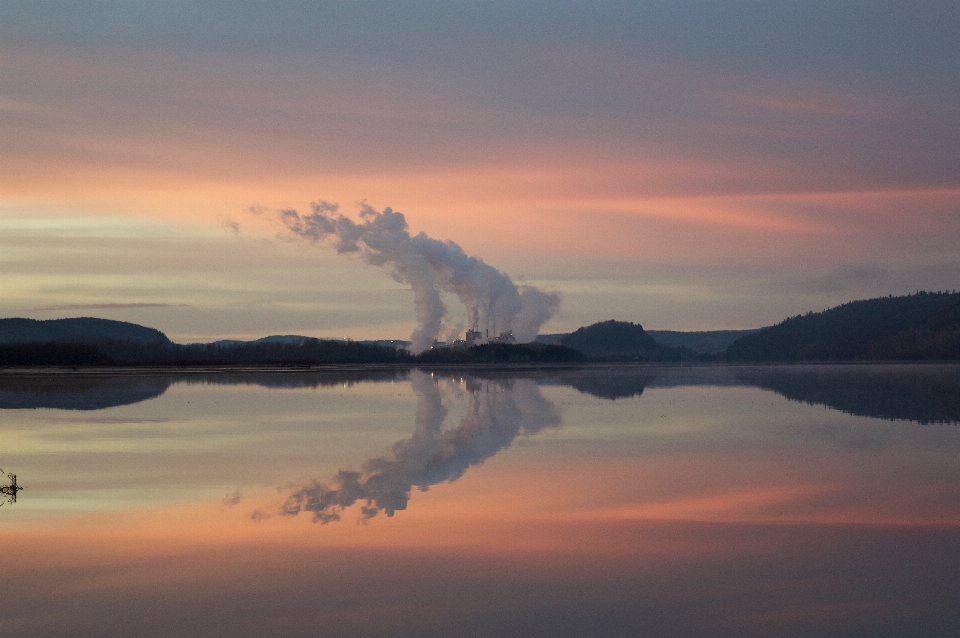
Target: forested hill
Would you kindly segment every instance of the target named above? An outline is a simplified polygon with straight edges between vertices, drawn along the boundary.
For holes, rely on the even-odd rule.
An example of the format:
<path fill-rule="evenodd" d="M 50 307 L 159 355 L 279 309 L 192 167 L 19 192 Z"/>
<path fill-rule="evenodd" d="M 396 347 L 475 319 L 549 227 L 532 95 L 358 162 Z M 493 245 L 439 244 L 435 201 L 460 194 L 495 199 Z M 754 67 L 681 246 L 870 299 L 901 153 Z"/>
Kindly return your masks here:
<path fill-rule="evenodd" d="M 679 360 L 680 354 L 678 350 L 656 342 L 652 337 L 645 332 L 641 325 L 628 322 L 609 320 L 583 327 L 562 338 L 561 345 L 581 351 L 589 358 L 599 360 L 648 361 L 662 361 Z"/>
<path fill-rule="evenodd" d="M 159 330 L 127 322 L 87 317 L 46 320 L 11 318 L 0 319 L 0 343 L 93 342 L 103 340 L 119 340 L 126 341 L 171 343 L 166 335 Z"/>
<path fill-rule="evenodd" d="M 859 360 L 960 360 L 960 293 L 920 292 L 909 296 L 881 298 L 851 302 L 820 312 L 797 316 L 740 338 L 729 346 L 722 357 L 730 361 L 834 361 Z"/>

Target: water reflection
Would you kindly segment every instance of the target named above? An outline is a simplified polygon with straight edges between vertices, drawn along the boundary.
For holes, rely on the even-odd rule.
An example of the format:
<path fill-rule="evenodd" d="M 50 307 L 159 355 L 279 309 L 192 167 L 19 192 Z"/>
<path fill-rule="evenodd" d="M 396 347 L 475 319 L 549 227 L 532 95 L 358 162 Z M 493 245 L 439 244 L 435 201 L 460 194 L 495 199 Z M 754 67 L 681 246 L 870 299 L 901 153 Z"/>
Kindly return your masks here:
<path fill-rule="evenodd" d="M 748 367 L 732 369 L 733 374 L 746 383 L 772 390 L 791 400 L 814 405 L 823 405 L 848 414 L 891 420 L 906 420 L 922 423 L 960 423 L 960 366 L 947 364 L 937 365 L 887 365 L 841 365 Z"/>
<path fill-rule="evenodd" d="M 97 410 L 138 403 L 162 395 L 176 379 L 171 376 L 134 375 L 56 374 L 17 374 L 9 372 L 0 376 L 0 409 L 28 409 L 49 408 L 65 410 Z"/>
<path fill-rule="evenodd" d="M 587 368 L 537 380 L 541 385 L 560 385 L 572 387 L 582 393 L 610 400 L 639 397 L 647 387 L 719 386 L 753 386 L 771 390 L 790 400 L 811 405 L 821 405 L 847 414 L 896 421 L 912 421 L 920 423 L 960 423 L 960 364 L 897 364 L 716 366 L 619 366 Z"/>
<path fill-rule="evenodd" d="M 290 493 L 282 508 L 283 515 L 293 516 L 303 512 L 312 512 L 314 522 L 327 523 L 339 520 L 344 509 L 362 501 L 361 520 L 368 520 L 382 511 L 388 516 L 406 508 L 413 487 L 425 492 L 433 485 L 456 480 L 471 466 L 477 465 L 509 446 L 520 433 L 531 434 L 559 424 L 560 419 L 555 407 L 543 396 L 533 379 L 485 379 L 473 376 L 441 378 L 414 370 L 410 379 L 412 388 L 417 397 L 416 427 L 412 436 L 395 444 L 390 455 L 369 459 L 359 471 L 341 470 L 330 482 L 315 481 Z M 466 393 L 468 400 L 467 412 L 456 428 L 444 429 L 443 424 L 448 412 L 443 403 L 443 393 Z"/>
<path fill-rule="evenodd" d="M 349 386 L 362 382 L 404 380 L 409 372 L 392 368 L 364 367 L 338 367 L 319 371 L 297 372 L 286 369 L 246 371 L 208 371 L 158 373 L 131 371 L 120 373 L 55 372 L 23 373 L 8 371 L 0 375 L 0 409 L 31 409 L 46 408 L 66 410 L 97 410 L 138 403 L 161 396 L 174 384 L 247 385 L 286 389 Z"/>
<path fill-rule="evenodd" d="M 647 387 L 713 386 L 754 386 L 771 390 L 791 400 L 826 407 L 859 416 L 924 423 L 960 423 L 960 364 L 864 364 L 860 365 L 722 366 L 607 366 L 552 370 L 498 369 L 476 372 L 500 388 L 521 379 L 543 386 L 566 386 L 588 395 L 611 401 L 640 397 Z M 403 381 L 412 375 L 419 379 L 426 373 L 399 369 L 355 366 L 306 371 L 274 370 L 250 370 L 161 373 L 92 374 L 80 373 L 0 374 L 0 409 L 28 409 L 95 410 L 133 404 L 161 396 L 174 384 L 245 385 L 287 389 L 347 386 L 365 382 Z M 457 375 L 449 369 L 441 374 Z"/>
<path fill-rule="evenodd" d="M 609 400 L 627 399 L 641 396 L 644 390 L 662 373 L 664 369 L 631 367 L 624 366 L 583 369 L 568 372 L 552 378 L 548 376 L 538 380 L 541 385 L 552 385 L 569 386 L 582 393 Z"/>
<path fill-rule="evenodd" d="M 201 372 L 178 375 L 175 380 L 179 383 L 217 385 L 254 385 L 262 387 L 291 389 L 308 388 L 312 389 L 339 386 L 350 387 L 359 383 L 399 381 L 405 380 L 409 375 L 408 369 L 390 367 L 362 366 L 351 367 L 340 366 L 308 371 L 268 370 L 217 372 Z"/>
<path fill-rule="evenodd" d="M 30 492 L 0 518 L 0 564 L 6 581 L 24 584 L 0 609 L 0 636 L 226 635 L 341 636 L 960 636 L 960 610 L 955 601 L 960 575 L 960 428 L 863 419 L 796 401 L 893 418 L 954 420 L 951 395 L 960 367 L 955 366 L 848 366 L 738 367 L 616 366 L 575 369 L 406 372 L 393 370 L 144 374 L 145 388 L 170 387 L 155 400 L 96 414 L 22 410 L 0 414 L 4 464 L 26 478 Z M 369 525 L 312 525 L 352 516 L 362 508 Z M 248 515 L 256 507 L 278 512 L 285 501 L 287 514 L 254 523 Z M 106 376 L 92 394 L 110 389 Z M 878 388 L 894 402 L 879 403 Z"/>

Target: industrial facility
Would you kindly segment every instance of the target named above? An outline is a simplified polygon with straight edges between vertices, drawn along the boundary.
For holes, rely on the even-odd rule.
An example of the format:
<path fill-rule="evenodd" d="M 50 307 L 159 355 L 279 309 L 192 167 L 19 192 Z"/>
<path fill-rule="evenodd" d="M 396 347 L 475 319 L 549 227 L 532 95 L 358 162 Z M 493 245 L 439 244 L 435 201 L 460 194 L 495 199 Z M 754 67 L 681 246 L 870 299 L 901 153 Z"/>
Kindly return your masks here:
<path fill-rule="evenodd" d="M 430 349 L 449 348 L 465 348 L 488 343 L 515 343 L 516 340 L 511 330 L 501 332 L 499 336 L 491 338 L 489 328 L 485 334 L 476 328 L 467 329 L 464 340 L 456 339 L 450 342 L 442 342 L 436 339 Z"/>

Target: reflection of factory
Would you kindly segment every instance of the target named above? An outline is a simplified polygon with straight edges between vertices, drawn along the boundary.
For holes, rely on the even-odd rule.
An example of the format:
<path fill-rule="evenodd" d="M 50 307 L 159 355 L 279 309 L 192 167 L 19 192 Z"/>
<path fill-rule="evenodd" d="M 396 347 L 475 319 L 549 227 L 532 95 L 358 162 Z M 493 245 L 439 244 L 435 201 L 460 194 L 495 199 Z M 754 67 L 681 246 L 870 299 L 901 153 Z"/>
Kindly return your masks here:
<path fill-rule="evenodd" d="M 507 331 L 501 332 L 499 336 L 492 338 L 489 335 L 489 329 L 486 330 L 486 334 L 474 328 L 475 329 L 468 329 L 463 340 L 456 339 L 451 342 L 442 342 L 435 340 L 431 349 L 444 348 L 465 348 L 488 343 L 515 343 L 516 340 L 511 331 Z"/>

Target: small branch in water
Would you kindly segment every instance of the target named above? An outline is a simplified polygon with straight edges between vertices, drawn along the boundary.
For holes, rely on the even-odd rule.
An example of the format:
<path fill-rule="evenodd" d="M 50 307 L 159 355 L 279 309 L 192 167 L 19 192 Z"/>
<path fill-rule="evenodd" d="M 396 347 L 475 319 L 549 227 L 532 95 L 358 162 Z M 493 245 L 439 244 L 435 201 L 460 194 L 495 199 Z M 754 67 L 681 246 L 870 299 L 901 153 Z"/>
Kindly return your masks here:
<path fill-rule="evenodd" d="M 25 488 L 18 484 L 16 474 L 12 473 L 7 473 L 7 477 L 10 481 L 10 485 L 0 485 L 0 495 L 4 495 L 8 497 L 6 501 L 8 503 L 15 503 L 17 499 L 17 493 Z M 4 502 L 0 502 L 0 506 L 2 506 Z M 0 469 L 0 473 L 2 473 L 3 469 Z"/>

